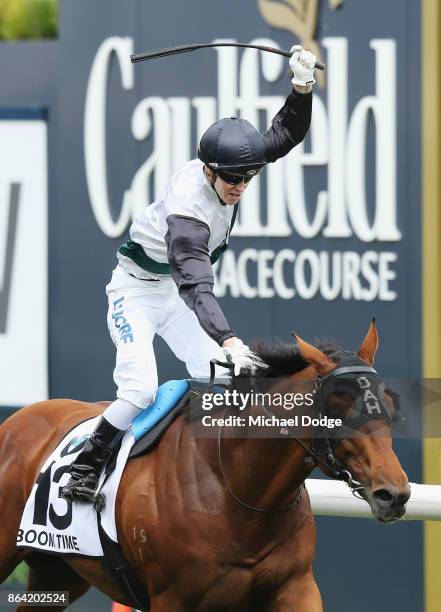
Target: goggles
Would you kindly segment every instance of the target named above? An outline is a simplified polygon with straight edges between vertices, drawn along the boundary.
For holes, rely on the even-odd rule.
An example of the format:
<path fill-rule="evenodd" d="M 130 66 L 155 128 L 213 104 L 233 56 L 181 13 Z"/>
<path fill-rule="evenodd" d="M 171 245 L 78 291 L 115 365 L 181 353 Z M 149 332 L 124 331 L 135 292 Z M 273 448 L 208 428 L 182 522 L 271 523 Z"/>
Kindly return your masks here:
<path fill-rule="evenodd" d="M 213 168 L 214 172 L 225 182 L 232 185 L 237 185 L 244 181 L 245 185 L 249 183 L 253 177 L 257 176 L 261 171 L 263 169 L 249 170 L 250 174 L 237 174 L 224 171 Z"/>

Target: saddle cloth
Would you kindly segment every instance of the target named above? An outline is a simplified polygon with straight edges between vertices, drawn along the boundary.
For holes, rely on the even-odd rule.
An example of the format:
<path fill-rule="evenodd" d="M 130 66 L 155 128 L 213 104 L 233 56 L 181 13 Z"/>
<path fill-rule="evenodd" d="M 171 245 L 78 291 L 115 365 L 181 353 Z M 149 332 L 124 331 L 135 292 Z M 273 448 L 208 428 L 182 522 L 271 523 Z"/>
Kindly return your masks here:
<path fill-rule="evenodd" d="M 70 465 L 80 452 L 88 436 L 93 432 L 99 416 L 81 423 L 68 433 L 45 462 L 25 506 L 17 536 L 17 548 L 30 548 L 58 554 L 77 554 L 96 557 L 103 556 L 103 550 L 98 530 L 98 516 L 92 504 L 71 502 L 60 498 L 60 490 L 68 482 Z M 115 501 L 122 474 L 132 448 L 137 441 L 140 448 L 136 454 L 147 452 L 158 440 L 171 421 L 177 414 L 190 386 L 188 380 L 173 380 L 161 385 L 157 392 L 155 402 L 134 419 L 132 425 L 123 438 L 117 457 L 113 457 L 109 462 L 114 467 L 107 477 L 103 472 L 99 483 L 105 482 L 101 490 L 106 500 L 105 507 L 100 517 L 101 528 L 111 541 L 118 543 L 115 519 Z"/>
<path fill-rule="evenodd" d="M 59 497 L 60 490 L 68 482 L 70 465 L 79 453 L 87 437 L 92 433 L 99 418 L 97 417 L 83 422 L 68 433 L 45 462 L 25 506 L 17 536 L 17 548 L 30 548 L 53 553 L 84 555 L 98 557 L 104 555 L 98 531 L 98 516 L 92 504 L 69 502 Z M 109 475 L 102 489 L 106 499 L 105 507 L 101 515 L 102 528 L 111 540 L 118 543 L 115 519 L 115 501 L 119 483 L 130 451 L 135 441 L 130 428 L 123 438 L 114 471 Z M 105 478 L 103 473 L 100 483 Z"/>

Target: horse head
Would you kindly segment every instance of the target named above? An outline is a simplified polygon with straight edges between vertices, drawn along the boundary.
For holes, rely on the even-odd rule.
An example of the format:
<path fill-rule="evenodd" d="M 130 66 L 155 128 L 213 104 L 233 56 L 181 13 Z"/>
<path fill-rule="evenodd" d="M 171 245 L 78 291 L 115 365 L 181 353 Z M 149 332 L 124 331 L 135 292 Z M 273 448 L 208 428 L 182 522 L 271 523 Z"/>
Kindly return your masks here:
<path fill-rule="evenodd" d="M 357 353 L 339 350 L 325 352 L 295 336 L 301 356 L 315 369 L 317 375 L 316 394 L 316 407 L 320 415 L 335 419 L 339 418 L 343 422 L 337 431 L 329 431 L 326 427 L 313 431 L 311 454 L 324 473 L 346 481 L 351 488 L 368 502 L 375 517 L 384 523 L 396 520 L 404 515 L 406 503 L 410 495 L 408 480 L 392 448 L 391 424 L 399 418 L 399 406 L 396 394 L 386 388 L 373 366 L 378 344 L 378 334 L 374 319 Z"/>

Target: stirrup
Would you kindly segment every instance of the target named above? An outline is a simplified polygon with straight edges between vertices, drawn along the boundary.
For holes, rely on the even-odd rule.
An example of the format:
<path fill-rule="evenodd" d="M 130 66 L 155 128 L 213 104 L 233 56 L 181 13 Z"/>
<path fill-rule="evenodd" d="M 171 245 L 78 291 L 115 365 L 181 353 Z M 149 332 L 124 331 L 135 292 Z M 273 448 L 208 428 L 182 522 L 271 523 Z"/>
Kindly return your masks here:
<path fill-rule="evenodd" d="M 100 494 L 100 489 L 92 493 L 87 493 L 83 491 L 79 491 L 74 489 L 75 490 L 63 491 L 61 493 L 61 498 L 71 502 L 87 503 L 93 504 L 96 512 L 102 512 L 105 506 L 105 497 L 101 492 Z"/>
<path fill-rule="evenodd" d="M 94 495 L 87 493 L 83 490 L 71 490 L 73 489 L 65 491 L 62 490 L 61 494 L 61 498 L 71 502 L 92 503 L 94 499 Z"/>
<path fill-rule="evenodd" d="M 105 497 L 102 493 L 96 492 L 93 499 L 93 504 L 94 508 L 97 513 L 101 513 L 103 510 L 105 506 Z"/>
<path fill-rule="evenodd" d="M 71 478 L 67 484 L 62 488 L 61 493 L 62 498 L 72 502 L 75 501 L 86 503 L 94 503 L 95 498 L 99 489 L 94 487 L 86 487 L 88 477 L 84 476 L 79 478 Z"/>
<path fill-rule="evenodd" d="M 97 513 L 101 513 L 105 506 L 105 498 L 104 494 L 101 493 L 101 490 L 104 484 L 105 480 L 105 477 L 97 488 L 94 494 L 93 499 L 93 504 L 95 509 Z"/>

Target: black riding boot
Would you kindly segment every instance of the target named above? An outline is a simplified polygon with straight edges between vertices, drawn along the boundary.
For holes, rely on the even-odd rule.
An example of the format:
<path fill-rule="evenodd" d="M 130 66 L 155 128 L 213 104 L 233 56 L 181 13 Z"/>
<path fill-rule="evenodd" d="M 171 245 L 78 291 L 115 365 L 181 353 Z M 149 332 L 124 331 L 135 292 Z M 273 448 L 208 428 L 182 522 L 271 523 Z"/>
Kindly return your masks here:
<path fill-rule="evenodd" d="M 101 493 L 97 493 L 99 479 L 101 471 L 114 448 L 121 439 L 125 432 L 115 427 L 103 418 L 101 418 L 94 431 L 88 439 L 84 447 L 72 464 L 70 470 L 71 477 L 68 483 L 62 488 L 61 497 L 67 500 L 94 503 L 97 511 L 101 511 L 104 507 L 105 501 L 104 497 Z"/>

